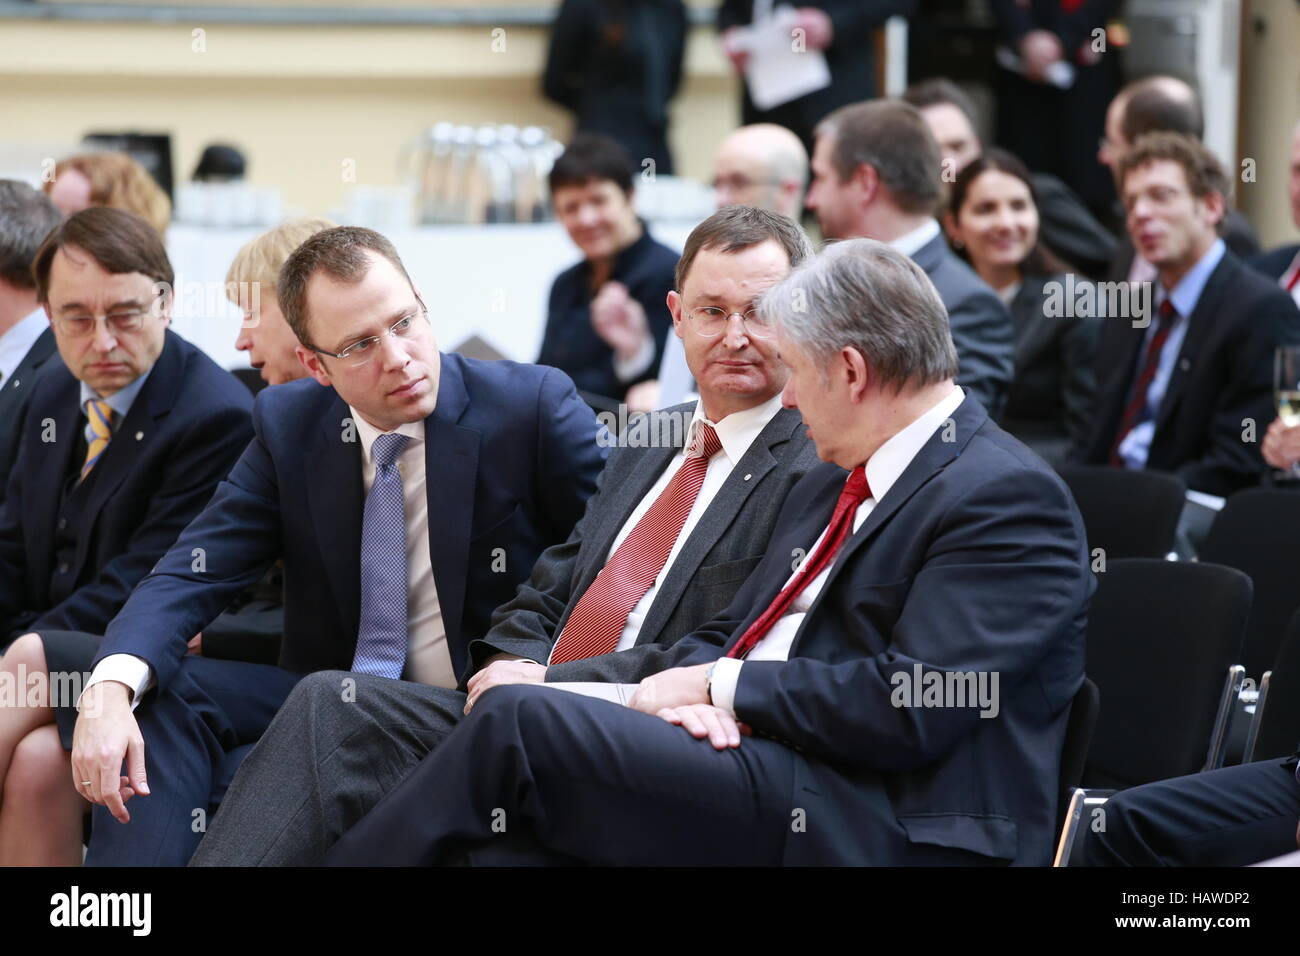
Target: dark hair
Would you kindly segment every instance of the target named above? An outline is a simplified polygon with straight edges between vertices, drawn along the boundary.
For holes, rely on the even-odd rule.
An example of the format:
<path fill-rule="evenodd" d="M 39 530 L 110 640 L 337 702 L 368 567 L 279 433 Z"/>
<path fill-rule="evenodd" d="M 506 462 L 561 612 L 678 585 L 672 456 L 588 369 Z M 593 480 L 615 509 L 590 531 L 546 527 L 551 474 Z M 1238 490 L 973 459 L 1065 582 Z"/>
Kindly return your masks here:
<path fill-rule="evenodd" d="M 572 186 L 582 186 L 594 180 L 613 181 L 626 195 L 632 192 L 632 162 L 625 150 L 614 140 L 598 134 L 588 133 L 578 133 L 555 162 L 549 174 L 549 186 L 552 196 L 559 189 Z"/>
<path fill-rule="evenodd" d="M 1130 87 L 1124 105 L 1121 131 L 1125 141 L 1131 145 L 1141 136 L 1153 132 L 1167 132 L 1187 135 L 1197 140 L 1202 139 L 1204 130 L 1200 105 L 1194 93 L 1188 98 L 1171 95 L 1171 79 L 1167 77 L 1151 77 L 1137 82 Z"/>
<path fill-rule="evenodd" d="M 832 161 L 841 182 L 849 179 L 861 164 L 871 165 L 899 208 L 911 214 L 933 213 L 942 195 L 940 149 L 923 117 L 915 107 L 900 100 L 875 100 L 841 107 L 822 120 L 815 131 L 817 135 L 828 135 L 834 138 Z"/>
<path fill-rule="evenodd" d="M 743 250 L 767 241 L 775 241 L 785 252 L 793 269 L 813 253 L 811 243 L 799 224 L 788 217 L 756 207 L 737 205 L 718 210 L 694 228 L 687 239 L 675 270 L 675 288 L 680 293 L 696 256 L 702 249 L 718 249 L 727 254 Z"/>
<path fill-rule="evenodd" d="M 974 128 L 977 123 L 977 112 L 973 101 L 956 83 L 945 77 L 932 77 L 909 86 L 902 96 L 902 100 L 919 110 L 940 105 L 952 105 L 964 114 Z"/>
<path fill-rule="evenodd" d="M 222 182 L 242 180 L 245 176 L 246 162 L 242 153 L 234 147 L 222 144 L 209 144 L 203 151 L 191 178 L 198 182 Z"/>
<path fill-rule="evenodd" d="M 36 284 L 32 272 L 33 261 L 43 240 L 60 222 L 61 214 L 45 194 L 18 180 L 0 179 L 0 280 L 16 288 L 34 289 Z"/>
<path fill-rule="evenodd" d="M 410 282 L 410 278 L 391 242 L 378 232 L 361 227 L 343 226 L 317 232 L 295 249 L 281 267 L 277 284 L 277 300 L 283 316 L 303 346 L 310 347 L 306 303 L 308 283 L 318 270 L 331 277 L 351 284 L 361 281 L 369 271 L 372 262 L 366 252 L 372 252 L 389 261 Z"/>
<path fill-rule="evenodd" d="M 1193 196 L 1204 199 L 1210 192 L 1218 193 L 1224 200 L 1225 210 L 1230 207 L 1232 196 L 1232 183 L 1215 155 L 1200 142 L 1188 135 L 1165 132 L 1147 133 L 1136 141 L 1120 161 L 1117 176 L 1122 191 L 1127 175 L 1132 171 L 1152 161 L 1167 160 L 1177 163 L 1183 170 L 1189 189 Z"/>
<path fill-rule="evenodd" d="M 1016 178 L 1026 186 L 1035 209 L 1039 208 L 1038 197 L 1028 170 L 1018 157 L 1000 148 L 990 148 L 967 165 L 957 177 L 952 188 L 949 210 L 954 220 L 959 221 L 961 212 L 971 187 L 981 174 L 991 171 L 1001 172 Z M 1042 232 L 1041 224 L 1033 246 L 1019 264 L 1022 275 L 1048 275 L 1077 271 L 1045 247 L 1041 238 Z M 953 249 L 961 257 L 969 262 L 968 250 L 964 249 Z"/>
<path fill-rule="evenodd" d="M 86 252 L 109 274 L 141 273 L 166 287 L 169 293 L 174 282 L 174 275 L 161 235 L 148 221 L 133 213 L 105 206 L 92 206 L 74 214 L 57 226 L 45 237 L 33 260 L 32 271 L 39 302 L 48 303 L 49 279 L 53 258 L 60 248 L 74 246 Z"/>

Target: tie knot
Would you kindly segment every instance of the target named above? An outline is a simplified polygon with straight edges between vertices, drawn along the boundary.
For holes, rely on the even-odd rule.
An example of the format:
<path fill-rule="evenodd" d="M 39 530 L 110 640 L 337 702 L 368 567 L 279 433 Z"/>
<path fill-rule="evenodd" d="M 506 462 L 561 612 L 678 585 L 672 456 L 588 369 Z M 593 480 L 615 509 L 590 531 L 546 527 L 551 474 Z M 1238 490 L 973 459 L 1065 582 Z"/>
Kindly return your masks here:
<path fill-rule="evenodd" d="M 392 467 L 396 459 L 402 452 L 409 441 L 409 436 L 396 433 L 387 433 L 376 437 L 372 447 L 372 456 L 376 471 Z"/>
<path fill-rule="evenodd" d="M 1162 302 L 1158 310 L 1158 315 L 1161 320 L 1166 322 L 1171 319 L 1176 315 L 1176 311 L 1170 298 L 1166 297 Z"/>
<path fill-rule="evenodd" d="M 113 410 L 107 400 L 99 399 L 100 400 L 90 399 L 85 402 L 85 414 L 94 431 L 111 428 Z"/>
<path fill-rule="evenodd" d="M 698 457 L 708 460 L 721 449 L 721 444 L 715 429 L 705 421 L 697 421 L 694 436 L 688 451 L 688 457 Z"/>
<path fill-rule="evenodd" d="M 865 466 L 860 466 L 852 471 L 845 485 L 840 497 L 841 504 L 850 503 L 855 507 L 871 496 L 871 491 L 865 475 Z"/>

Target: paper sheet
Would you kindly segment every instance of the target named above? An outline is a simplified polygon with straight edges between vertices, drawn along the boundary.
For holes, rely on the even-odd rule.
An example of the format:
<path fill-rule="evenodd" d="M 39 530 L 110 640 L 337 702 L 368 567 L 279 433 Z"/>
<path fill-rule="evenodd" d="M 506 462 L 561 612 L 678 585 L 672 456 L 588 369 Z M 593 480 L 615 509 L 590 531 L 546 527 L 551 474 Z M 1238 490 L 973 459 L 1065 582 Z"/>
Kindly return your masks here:
<path fill-rule="evenodd" d="M 798 49 L 792 30 L 798 19 L 794 9 L 783 5 L 775 10 L 772 16 L 751 25 L 741 42 L 750 55 L 745 74 L 751 100 L 759 110 L 768 110 L 830 85 L 831 78 L 825 57 L 819 50 Z"/>

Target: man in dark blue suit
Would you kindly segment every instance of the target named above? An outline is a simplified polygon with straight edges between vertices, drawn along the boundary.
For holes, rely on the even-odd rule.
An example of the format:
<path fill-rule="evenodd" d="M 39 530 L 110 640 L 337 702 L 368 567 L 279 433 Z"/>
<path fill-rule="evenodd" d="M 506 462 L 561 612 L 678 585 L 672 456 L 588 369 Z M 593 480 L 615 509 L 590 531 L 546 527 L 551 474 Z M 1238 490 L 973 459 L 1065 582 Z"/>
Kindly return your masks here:
<path fill-rule="evenodd" d="M 759 306 L 777 321 L 779 351 L 792 370 L 783 401 L 798 408 L 824 463 L 793 488 L 777 521 L 766 556 L 720 616 L 673 646 L 668 668 L 643 679 L 626 707 L 548 686 L 502 686 L 485 692 L 455 732 L 326 855 L 330 864 L 441 864 L 467 850 L 471 863 L 534 860 L 640 864 L 1046 864 L 1052 855 L 1060 755 L 1071 698 L 1083 680 L 1085 614 L 1092 587 L 1081 520 L 1062 481 L 953 384 L 958 363 L 941 300 L 918 266 L 901 253 L 871 240 L 850 240 L 831 247 L 771 290 Z"/>
<path fill-rule="evenodd" d="M 594 417 L 562 372 L 533 366 L 480 362 L 438 352 L 425 307 L 389 241 L 368 229 L 334 228 L 313 235 L 285 263 L 278 282 L 278 304 L 300 343 L 297 354 L 314 379 L 263 390 L 254 408 L 254 439 L 212 500 L 113 620 L 81 707 L 73 751 L 74 781 L 97 806 L 88 863 L 185 863 L 202 834 L 204 816 L 301 674 L 329 667 L 453 688 L 467 665 L 467 645 L 486 631 L 491 611 L 510 597 L 543 549 L 565 539 L 582 512 L 604 460 Z M 279 667 L 186 657 L 186 641 L 278 558 L 283 559 L 285 624 Z M 147 793 L 145 746 L 157 792 L 124 808 L 126 797 Z M 138 726 L 131 709 L 153 690 Z M 118 777 L 125 756 L 130 780 Z"/>

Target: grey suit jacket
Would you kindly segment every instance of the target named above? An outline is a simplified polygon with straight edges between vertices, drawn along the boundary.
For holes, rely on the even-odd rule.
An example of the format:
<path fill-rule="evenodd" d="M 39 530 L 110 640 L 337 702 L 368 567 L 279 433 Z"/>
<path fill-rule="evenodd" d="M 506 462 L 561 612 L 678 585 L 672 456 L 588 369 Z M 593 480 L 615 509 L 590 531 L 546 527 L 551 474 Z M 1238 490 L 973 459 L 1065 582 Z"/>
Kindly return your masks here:
<path fill-rule="evenodd" d="M 56 355 L 56 345 L 52 329 L 47 327 L 38 337 L 9 378 L 0 384 L 0 501 L 3 501 L 5 487 L 17 457 L 21 425 L 38 372 L 48 365 L 51 357 Z M 61 361 L 56 358 L 54 365 L 62 365 Z"/>
<path fill-rule="evenodd" d="M 634 648 L 548 668 L 547 680 L 633 682 L 660 669 L 657 665 L 670 646 L 724 609 L 766 552 L 769 536 L 789 489 L 818 462 L 812 442 L 806 437 L 798 411 L 782 408 L 758 435 L 709 505 L 674 560 L 646 615 Z M 627 519 L 677 453 L 681 445 L 661 448 L 619 447 L 613 450 L 584 514 L 567 541 L 546 550 L 512 600 L 495 610 L 488 633 L 470 645 L 471 673 L 497 652 L 507 652 L 544 662 L 575 605 L 607 561 L 612 544 Z M 695 403 L 686 403 L 651 415 L 691 415 Z"/>
<path fill-rule="evenodd" d="M 996 293 L 964 262 L 951 251 L 940 233 L 911 257 L 927 274 L 936 288 L 948 312 L 951 332 L 960 363 L 957 382 L 979 401 L 994 419 L 1000 414 L 1012 378 L 1014 340 L 1012 324 L 1008 310 Z"/>

